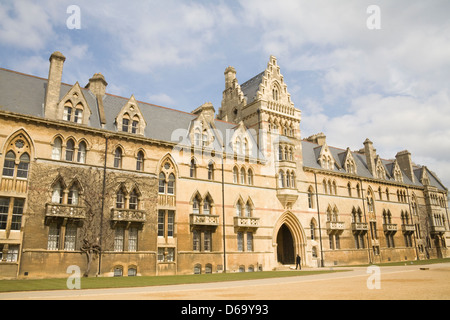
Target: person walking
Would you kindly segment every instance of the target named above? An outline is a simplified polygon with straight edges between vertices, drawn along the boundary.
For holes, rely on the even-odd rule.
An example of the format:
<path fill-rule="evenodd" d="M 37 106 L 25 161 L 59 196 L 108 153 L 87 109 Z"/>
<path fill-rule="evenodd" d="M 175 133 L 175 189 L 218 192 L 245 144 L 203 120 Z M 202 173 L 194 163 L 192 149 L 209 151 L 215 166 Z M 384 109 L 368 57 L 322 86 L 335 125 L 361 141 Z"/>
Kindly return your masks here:
<path fill-rule="evenodd" d="M 296 271 L 298 266 L 301 271 L 301 258 L 297 253 L 296 262 Z"/>

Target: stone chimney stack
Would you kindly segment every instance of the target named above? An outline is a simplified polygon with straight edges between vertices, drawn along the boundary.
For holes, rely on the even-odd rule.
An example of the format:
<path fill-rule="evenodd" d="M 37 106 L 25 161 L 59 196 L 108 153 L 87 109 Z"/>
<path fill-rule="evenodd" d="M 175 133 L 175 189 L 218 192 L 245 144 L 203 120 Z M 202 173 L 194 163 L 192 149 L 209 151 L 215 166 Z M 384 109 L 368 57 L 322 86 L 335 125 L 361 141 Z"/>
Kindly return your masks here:
<path fill-rule="evenodd" d="M 373 143 L 367 138 L 364 143 L 364 151 L 366 158 L 368 169 L 373 176 L 375 176 L 376 169 L 375 167 L 375 163 L 376 151 L 373 147 Z"/>
<path fill-rule="evenodd" d="M 62 78 L 63 66 L 66 58 L 62 53 L 57 51 L 52 54 L 49 59 L 50 64 L 47 87 L 46 89 L 45 106 L 45 118 L 57 119 L 57 106 L 59 102 L 60 98 L 60 91 Z"/>
<path fill-rule="evenodd" d="M 89 83 L 84 87 L 88 89 L 96 96 L 98 108 L 100 118 L 100 122 L 103 129 L 106 124 L 106 119 L 104 107 L 103 102 L 103 98 L 106 93 L 106 88 L 108 84 L 105 79 L 103 75 L 101 73 L 97 73 L 92 76 L 94 77 L 89 79 Z"/>
<path fill-rule="evenodd" d="M 396 153 L 396 158 L 401 170 L 407 175 L 410 180 L 414 183 L 415 181 L 411 158 L 411 154 L 409 151 L 405 150 L 400 152 Z"/>
<path fill-rule="evenodd" d="M 87 84 L 85 88 L 89 89 L 95 96 L 98 96 L 103 97 L 104 96 L 106 92 L 106 88 L 108 84 L 105 79 L 103 75 L 100 73 L 95 73 L 92 78 L 89 79 L 89 83 Z"/>
<path fill-rule="evenodd" d="M 319 145 L 322 146 L 326 144 L 326 136 L 325 134 L 321 132 L 322 133 L 315 134 L 305 139 L 308 141 Z"/>

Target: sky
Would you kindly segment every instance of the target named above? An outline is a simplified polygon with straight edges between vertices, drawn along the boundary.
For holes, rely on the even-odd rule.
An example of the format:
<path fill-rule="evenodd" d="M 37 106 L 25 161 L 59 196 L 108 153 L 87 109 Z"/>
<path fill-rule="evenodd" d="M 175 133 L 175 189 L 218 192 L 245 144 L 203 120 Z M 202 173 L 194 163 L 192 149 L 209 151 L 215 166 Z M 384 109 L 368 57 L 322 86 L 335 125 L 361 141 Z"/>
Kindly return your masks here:
<path fill-rule="evenodd" d="M 229 66 L 235 67 L 240 85 L 265 69 L 271 55 L 275 55 L 294 105 L 302 111 L 301 132 L 304 138 L 319 132 L 325 132 L 329 146 L 359 150 L 367 137 L 373 142 L 378 154 L 385 159 L 393 159 L 398 151 L 409 150 L 414 162 L 433 170 L 446 186 L 450 186 L 450 62 L 450 0 L 369 0 L 279 0 L 225 0 L 209 1 L 167 0 L 163 1 L 73 0 L 0 0 L 0 67 L 47 78 L 49 64 L 48 59 L 52 52 L 60 50 L 66 57 L 63 76 L 64 83 L 86 85 L 94 73 L 101 72 L 108 83 L 107 92 L 127 98 L 134 94 L 137 100 L 189 112 L 206 102 L 212 102 L 217 112 L 220 106 L 224 87 L 224 70 Z"/>

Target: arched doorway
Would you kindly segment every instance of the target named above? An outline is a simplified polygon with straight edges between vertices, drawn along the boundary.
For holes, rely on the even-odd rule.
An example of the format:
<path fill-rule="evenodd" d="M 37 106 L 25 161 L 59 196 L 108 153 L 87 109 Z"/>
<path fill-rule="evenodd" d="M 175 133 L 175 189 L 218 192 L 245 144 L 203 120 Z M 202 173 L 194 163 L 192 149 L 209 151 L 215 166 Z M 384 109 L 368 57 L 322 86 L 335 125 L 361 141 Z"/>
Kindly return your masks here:
<path fill-rule="evenodd" d="M 292 212 L 288 211 L 282 214 L 276 223 L 273 230 L 273 236 L 272 241 L 274 249 L 274 257 L 279 264 L 295 264 L 296 255 L 299 254 L 301 258 L 302 265 L 306 265 L 307 261 L 306 252 L 306 236 L 299 220 Z"/>
<path fill-rule="evenodd" d="M 282 264 L 294 264 L 295 262 L 294 240 L 291 232 L 287 226 L 284 223 L 278 231 L 277 240 L 277 260 Z"/>

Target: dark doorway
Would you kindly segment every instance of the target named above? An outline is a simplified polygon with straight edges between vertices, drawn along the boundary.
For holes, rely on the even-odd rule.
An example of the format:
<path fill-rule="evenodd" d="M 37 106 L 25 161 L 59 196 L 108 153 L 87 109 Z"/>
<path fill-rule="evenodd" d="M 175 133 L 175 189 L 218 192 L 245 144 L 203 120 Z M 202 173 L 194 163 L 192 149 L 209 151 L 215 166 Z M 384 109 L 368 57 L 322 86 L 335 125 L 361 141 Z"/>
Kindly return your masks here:
<path fill-rule="evenodd" d="M 287 226 L 284 223 L 278 231 L 277 240 L 277 257 L 278 261 L 282 264 L 294 264 L 295 262 L 294 241 L 291 232 Z"/>

